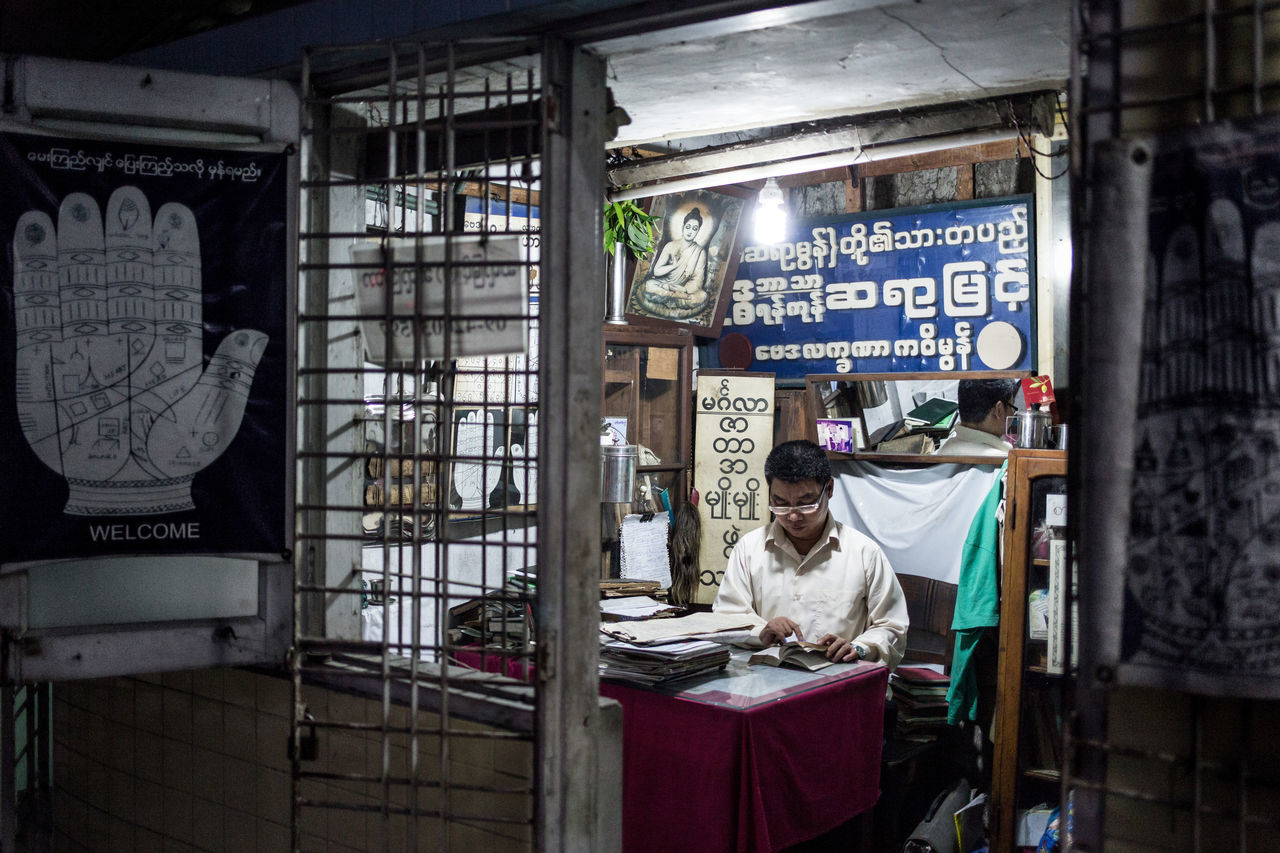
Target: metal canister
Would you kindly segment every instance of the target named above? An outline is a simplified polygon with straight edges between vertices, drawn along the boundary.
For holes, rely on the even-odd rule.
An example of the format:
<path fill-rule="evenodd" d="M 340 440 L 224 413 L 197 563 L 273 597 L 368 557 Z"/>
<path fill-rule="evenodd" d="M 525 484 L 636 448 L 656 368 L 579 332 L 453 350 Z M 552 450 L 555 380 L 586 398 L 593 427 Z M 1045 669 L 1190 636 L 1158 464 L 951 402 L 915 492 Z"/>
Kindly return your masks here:
<path fill-rule="evenodd" d="M 605 503 L 631 503 L 634 499 L 636 477 L 637 445 L 602 445 L 600 449 L 601 463 L 601 500 Z"/>

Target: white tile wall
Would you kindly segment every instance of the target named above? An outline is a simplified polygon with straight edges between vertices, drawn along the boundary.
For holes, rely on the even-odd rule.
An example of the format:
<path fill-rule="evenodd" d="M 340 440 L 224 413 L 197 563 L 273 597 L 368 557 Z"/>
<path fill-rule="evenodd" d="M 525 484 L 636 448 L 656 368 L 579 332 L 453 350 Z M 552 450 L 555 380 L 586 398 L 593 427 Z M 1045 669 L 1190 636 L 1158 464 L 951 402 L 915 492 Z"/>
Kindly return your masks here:
<path fill-rule="evenodd" d="M 150 676 L 61 683 L 54 687 L 54 825 L 56 849 L 71 851 L 162 851 L 189 850 L 236 853 L 289 851 L 292 789 L 288 752 L 290 688 L 288 680 L 234 668 Z M 421 851 L 531 851 L 533 744 L 459 734 L 485 734 L 482 726 L 451 720 L 448 753 L 451 784 L 448 800 L 454 819 L 445 826 L 429 813 L 440 808 L 441 718 L 424 712 L 418 717 L 417 817 L 334 809 L 306 809 L 301 824 L 304 851 L 402 850 L 412 829 Z M 320 731 L 320 758 L 309 768 L 379 779 L 385 743 L 380 731 Z M 382 718 L 381 703 L 309 687 L 304 698 L 316 719 L 347 722 L 379 722 Z M 378 804 L 385 798 L 380 781 L 308 781 L 302 793 L 317 800 Z M 387 734 L 386 751 L 393 777 L 409 773 L 410 735 Z M 387 801 L 403 808 L 413 800 L 408 785 L 392 785 Z M 407 711 L 394 707 L 390 725 L 407 725 Z"/>

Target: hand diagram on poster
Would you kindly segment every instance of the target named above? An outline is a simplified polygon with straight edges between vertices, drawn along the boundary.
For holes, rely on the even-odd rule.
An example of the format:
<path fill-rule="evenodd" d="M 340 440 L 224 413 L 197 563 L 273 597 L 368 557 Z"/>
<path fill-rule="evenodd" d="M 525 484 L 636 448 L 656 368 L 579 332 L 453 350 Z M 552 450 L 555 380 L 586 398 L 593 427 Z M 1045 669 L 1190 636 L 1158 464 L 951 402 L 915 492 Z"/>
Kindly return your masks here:
<path fill-rule="evenodd" d="M 537 500 L 538 465 L 536 457 L 538 450 L 538 412 L 534 410 L 529 413 L 523 442 L 512 442 L 510 449 L 510 457 L 512 461 L 512 479 L 519 494 L 517 500 L 522 505 L 534 505 Z M 533 453 L 533 458 L 528 457 Z"/>
<path fill-rule="evenodd" d="M 453 488 L 461 500 L 460 509 L 482 509 L 486 507 L 487 498 L 497 486 L 502 474 L 502 462 L 500 454 L 495 462 L 470 461 L 493 456 L 498 443 L 495 439 L 496 426 L 493 412 L 476 410 L 464 415 L 456 424 L 455 443 L 455 455 L 468 460 L 454 463 Z"/>
<path fill-rule="evenodd" d="M 191 487 L 194 476 L 221 455 L 238 432 L 255 372 L 269 336 L 247 328 L 227 335 L 203 370 L 201 261 L 197 223 L 189 207 L 175 203 L 162 204 L 153 222 L 149 202 L 137 187 L 120 187 L 109 197 L 104 221 L 96 200 L 81 192 L 68 195 L 60 205 L 57 227 L 43 211 L 28 211 L 18 220 L 13 237 L 17 412 L 24 436 L 40 461 L 67 481 L 70 493 L 63 513 L 86 516 L 160 514 L 192 509 Z"/>
<path fill-rule="evenodd" d="M 1233 412 L 1252 416 L 1247 403 L 1255 396 L 1246 367 L 1254 353 L 1237 356 L 1250 338 L 1249 261 L 1241 212 L 1234 201 L 1216 198 L 1205 208 L 1203 225 L 1186 221 L 1171 231 L 1159 268 L 1150 260 L 1147 303 L 1165 306 L 1146 321 L 1166 324 L 1146 332 L 1164 351 L 1146 355 L 1151 362 L 1137 429 L 1153 446 L 1168 449 L 1134 472 L 1135 506 L 1154 506 L 1149 496 L 1159 495 L 1160 513 L 1148 508 L 1135 510 L 1128 585 L 1140 607 L 1173 624 L 1203 627 L 1219 624 L 1241 599 L 1235 544 L 1252 540 L 1258 530 L 1255 512 L 1214 512 L 1228 500 L 1221 484 L 1231 482 L 1231 496 L 1247 499 L 1252 485 L 1227 469 L 1238 457 L 1213 451 L 1213 425 L 1222 422 L 1223 411 L 1197 401 L 1231 399 Z M 1231 432 L 1231 445 L 1248 448 L 1260 445 L 1249 424 L 1235 424 Z M 1254 284 L 1259 282 L 1256 254 L 1265 245 L 1255 241 Z"/>

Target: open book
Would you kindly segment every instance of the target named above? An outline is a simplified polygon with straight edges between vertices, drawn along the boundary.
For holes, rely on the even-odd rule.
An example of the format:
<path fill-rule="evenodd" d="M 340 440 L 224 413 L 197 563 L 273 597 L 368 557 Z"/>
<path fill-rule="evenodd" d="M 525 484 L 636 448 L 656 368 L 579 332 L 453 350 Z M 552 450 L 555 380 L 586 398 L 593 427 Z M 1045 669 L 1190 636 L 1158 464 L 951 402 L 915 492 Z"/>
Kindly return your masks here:
<path fill-rule="evenodd" d="M 825 647 L 812 643 L 800 641 L 793 641 L 765 648 L 752 654 L 749 659 L 749 664 L 764 664 L 774 666 L 788 666 L 811 671 L 819 670 L 834 663 L 825 657 Z"/>

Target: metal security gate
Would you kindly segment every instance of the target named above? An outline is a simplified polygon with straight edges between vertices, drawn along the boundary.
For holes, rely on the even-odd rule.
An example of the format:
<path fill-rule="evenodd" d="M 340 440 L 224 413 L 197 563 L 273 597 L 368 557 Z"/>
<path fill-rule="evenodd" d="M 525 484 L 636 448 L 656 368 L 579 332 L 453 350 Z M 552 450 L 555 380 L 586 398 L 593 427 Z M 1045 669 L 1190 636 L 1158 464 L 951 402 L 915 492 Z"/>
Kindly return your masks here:
<path fill-rule="evenodd" d="M 1152 171 L 1152 139 L 1188 138 L 1225 120 L 1243 120 L 1234 140 L 1247 139 L 1254 122 L 1276 112 L 1280 83 L 1275 58 L 1280 6 L 1251 0 L 1197 0 L 1187 3 L 1080 0 L 1073 3 L 1072 161 L 1075 245 L 1084 261 L 1075 263 L 1071 345 L 1073 408 L 1085 426 L 1074 435 L 1071 519 L 1081 543 L 1081 676 L 1077 691 L 1061 800 L 1074 796 L 1074 827 L 1067 850 L 1272 850 L 1280 841 L 1280 825 L 1274 803 L 1279 765 L 1272 745 L 1277 703 L 1227 682 L 1228 666 L 1191 689 L 1178 687 L 1203 645 L 1186 653 L 1186 663 L 1169 666 L 1167 689 L 1127 682 L 1113 662 L 1100 657 L 1100 637 L 1120 623 L 1114 611 L 1101 607 L 1112 579 L 1135 590 L 1131 572 L 1168 573 L 1172 597 L 1201 577 L 1210 577 L 1187 598 L 1211 607 L 1231 567 L 1212 546 L 1203 561 L 1171 560 L 1167 566 L 1136 566 L 1132 550 L 1109 562 L 1106 536 L 1098 533 L 1122 513 L 1120 537 L 1136 537 L 1172 516 L 1213 528 L 1215 512 L 1241 504 L 1230 499 L 1259 474 L 1247 466 L 1233 471 L 1232 495 L 1218 505 L 1212 492 L 1189 509 L 1175 503 L 1197 488 L 1193 475 L 1144 504 L 1129 475 L 1153 470 L 1200 437 L 1190 421 L 1179 427 L 1179 447 L 1156 444 L 1156 453 L 1134 453 L 1132 464 L 1105 446 L 1109 434 L 1127 433 L 1097 376 L 1125 347 L 1101 334 L 1122 290 L 1135 293 L 1126 335 L 1142 350 L 1134 360 L 1141 405 L 1151 411 L 1164 404 L 1157 389 L 1189 384 L 1244 381 L 1256 369 L 1238 342 L 1253 343 L 1253 332 L 1237 327 L 1202 344 L 1193 333 L 1221 328 L 1229 305 L 1243 318 L 1259 303 L 1229 290 L 1260 286 L 1238 267 L 1230 275 L 1213 276 L 1209 253 L 1237 262 L 1259 247 L 1247 216 L 1217 230 L 1208 216 L 1193 237 L 1204 241 L 1204 263 L 1195 247 L 1178 250 L 1177 258 L 1193 262 L 1177 293 L 1208 310 L 1150 312 L 1156 281 L 1169 273 L 1169 258 L 1146 244 L 1157 192 L 1196 202 L 1193 188 L 1162 186 L 1159 176 L 1136 179 L 1138 171 Z M 1163 347 L 1165 365 L 1196 364 L 1170 381 L 1152 356 Z M 1204 438 L 1227 429 L 1221 408 Z M 1114 496 L 1094 487 L 1115 472 Z M 1268 603 L 1275 592 L 1252 589 L 1249 596 Z M 1092 433 L 1088 421 L 1112 424 Z M 1246 407 L 1256 394 L 1235 395 Z M 1134 198 L 1150 191 L 1150 206 Z M 1185 335 L 1173 326 L 1189 319 Z M 1133 225 L 1125 235 L 1116 220 Z M 1231 444 L 1250 444 L 1236 434 Z M 1122 213 L 1103 224 L 1103 215 Z"/>
<path fill-rule="evenodd" d="M 598 712 L 593 567 L 598 565 L 599 525 L 573 522 L 598 517 L 599 340 L 604 274 L 600 235 L 603 192 L 603 63 L 560 42 L 486 41 L 385 44 L 309 52 L 304 61 L 303 200 L 298 328 L 298 530 L 292 740 L 294 849 L 427 850 L 610 849 L 597 829 Z"/>

